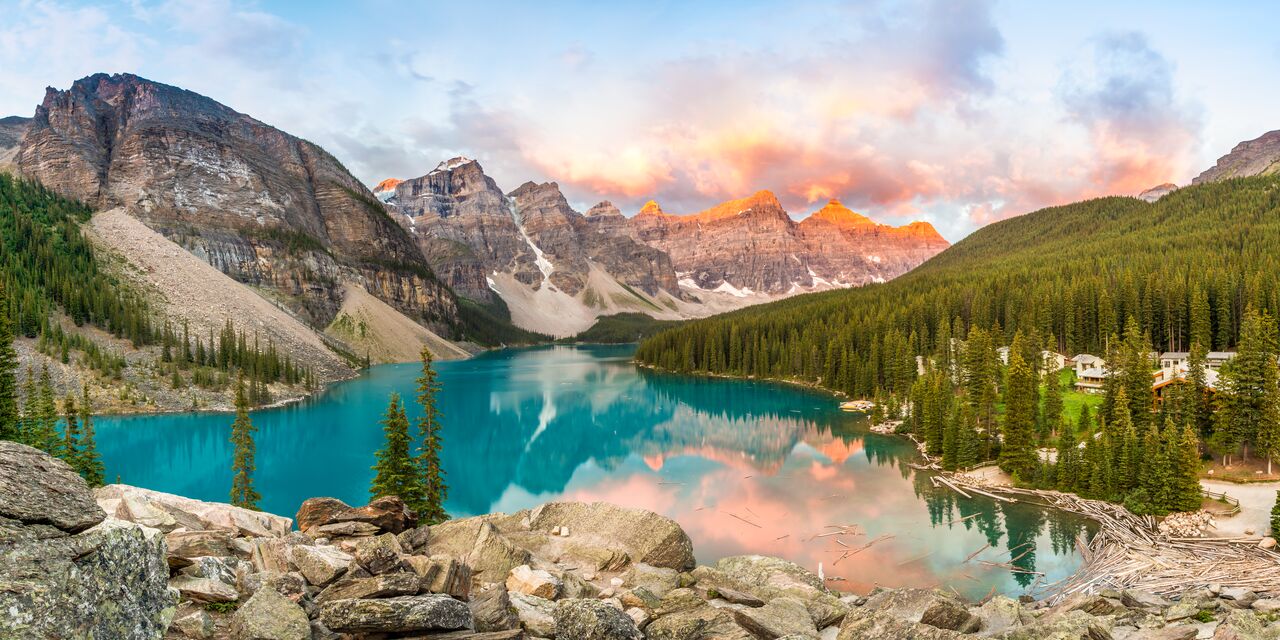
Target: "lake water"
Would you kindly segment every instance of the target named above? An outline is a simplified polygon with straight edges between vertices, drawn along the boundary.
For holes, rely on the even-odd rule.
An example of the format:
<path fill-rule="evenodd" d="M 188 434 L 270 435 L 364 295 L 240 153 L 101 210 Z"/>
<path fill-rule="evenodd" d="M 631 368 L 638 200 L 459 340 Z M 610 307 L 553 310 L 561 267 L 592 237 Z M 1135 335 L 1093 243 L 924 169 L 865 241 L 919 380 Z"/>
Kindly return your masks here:
<path fill-rule="evenodd" d="M 908 467 L 916 452 L 907 439 L 870 433 L 863 415 L 841 412 L 829 395 L 781 385 L 657 374 L 631 364 L 632 347 L 556 347 L 491 352 L 469 360 L 437 363 L 444 390 L 438 403 L 444 414 L 444 465 L 450 487 L 447 508 L 454 517 L 527 508 L 551 500 L 601 500 L 660 512 L 677 520 L 688 531 L 701 564 L 735 554 L 756 553 L 785 557 L 816 571 L 821 562 L 832 587 L 863 592 L 874 586 L 949 586 L 967 597 L 980 598 L 993 590 L 1016 595 L 1070 574 L 1079 563 L 1072 541 L 1088 525 L 1083 519 L 1022 504 L 1007 504 L 932 488 L 927 476 Z M 367 503 L 375 452 L 382 444 L 381 417 L 391 391 L 412 399 L 418 365 L 383 365 L 299 404 L 252 413 L 257 430 L 257 484 L 265 511 L 292 516 L 304 498 L 331 495 L 354 505 Z M 173 414 L 156 416 L 99 418 L 99 444 L 110 479 L 205 500 L 227 501 L 230 482 L 229 414 Z M 827 535 L 852 525 L 857 534 Z M 985 545 L 991 545 L 971 561 L 964 559 Z"/>

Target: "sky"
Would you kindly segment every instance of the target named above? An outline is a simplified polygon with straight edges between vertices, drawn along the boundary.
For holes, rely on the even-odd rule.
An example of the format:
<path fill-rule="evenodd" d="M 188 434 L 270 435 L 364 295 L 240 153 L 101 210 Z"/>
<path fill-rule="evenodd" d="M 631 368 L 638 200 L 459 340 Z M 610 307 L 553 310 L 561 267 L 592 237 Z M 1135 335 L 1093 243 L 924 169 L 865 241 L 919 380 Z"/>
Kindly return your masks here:
<path fill-rule="evenodd" d="M 140 0 L 102 3 L 0 1 L 0 115 L 31 115 L 47 87 L 66 88 L 76 79 L 97 72 L 127 72 L 192 90 L 327 148 L 365 183 L 424 175 L 442 160 L 461 154 L 475 159 L 508 192 L 526 181 L 556 181 L 579 211 L 607 198 L 630 216 L 652 198 L 670 213 L 689 213 L 766 188 L 799 219 L 834 198 L 884 224 L 927 220 L 952 242 L 991 222 L 1047 206 L 1105 195 L 1132 195 L 1163 182 L 1185 184 L 1238 143 L 1280 127 L 1280 84 L 1273 81 L 1280 66 L 1280 5 L 1269 3 L 923 0 L 555 2 L 242 2 L 234 0 Z"/>

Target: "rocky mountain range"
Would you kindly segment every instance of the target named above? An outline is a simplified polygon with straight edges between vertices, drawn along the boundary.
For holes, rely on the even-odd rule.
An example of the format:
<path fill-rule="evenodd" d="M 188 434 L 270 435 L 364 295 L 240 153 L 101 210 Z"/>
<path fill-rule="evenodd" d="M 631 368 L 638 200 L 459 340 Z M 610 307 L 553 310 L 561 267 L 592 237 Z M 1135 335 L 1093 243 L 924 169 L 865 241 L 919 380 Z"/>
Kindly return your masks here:
<path fill-rule="evenodd" d="M 634 310 L 664 319 L 702 316 L 798 293 L 879 282 L 901 275 L 949 245 L 927 222 L 897 228 L 875 223 L 833 201 L 801 222 L 794 221 L 772 193 L 765 191 L 691 215 L 670 215 L 652 201 L 629 219 L 610 201 L 599 202 L 583 214 L 572 208 L 556 183 L 526 183 L 505 194 L 477 162 L 464 157 L 444 161 L 427 175 L 407 180 L 387 179 L 374 188 L 377 195 L 410 231 L 441 278 L 462 295 L 481 301 L 502 300 L 517 325 L 557 336 L 585 330 L 599 315 Z"/>
<path fill-rule="evenodd" d="M 32 116 L 0 119 L 0 169 L 13 171 L 102 210 L 118 208 L 232 278 L 250 286 L 309 325 L 354 348 L 391 355 L 405 350 L 368 340 L 367 320 L 388 310 L 445 336 L 460 338 L 460 296 L 476 301 L 522 328 L 557 336 L 572 335 L 590 327 L 600 315 L 638 311 L 664 320 L 698 317 L 799 293 L 882 281 L 898 276 L 949 245 L 925 222 L 898 228 L 877 224 L 833 202 L 798 223 L 767 190 L 690 215 L 670 215 L 653 202 L 630 218 L 606 200 L 581 213 L 572 207 L 556 183 L 527 183 L 505 191 L 473 159 L 453 158 L 418 178 L 385 180 L 370 191 L 325 150 L 199 94 L 127 74 L 98 74 L 76 81 L 68 90 L 49 89 Z M 405 327 L 404 322 L 385 318 L 374 325 Z"/>

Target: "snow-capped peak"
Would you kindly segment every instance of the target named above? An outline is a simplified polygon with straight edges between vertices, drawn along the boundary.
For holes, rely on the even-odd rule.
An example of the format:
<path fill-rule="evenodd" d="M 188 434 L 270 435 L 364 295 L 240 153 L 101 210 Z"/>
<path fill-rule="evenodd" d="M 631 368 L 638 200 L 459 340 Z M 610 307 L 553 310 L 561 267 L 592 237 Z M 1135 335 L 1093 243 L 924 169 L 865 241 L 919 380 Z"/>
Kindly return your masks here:
<path fill-rule="evenodd" d="M 474 160 L 463 156 L 459 156 L 439 163 L 436 168 L 429 173 L 433 174 L 444 171 L 450 171 L 471 163 L 475 162 Z"/>

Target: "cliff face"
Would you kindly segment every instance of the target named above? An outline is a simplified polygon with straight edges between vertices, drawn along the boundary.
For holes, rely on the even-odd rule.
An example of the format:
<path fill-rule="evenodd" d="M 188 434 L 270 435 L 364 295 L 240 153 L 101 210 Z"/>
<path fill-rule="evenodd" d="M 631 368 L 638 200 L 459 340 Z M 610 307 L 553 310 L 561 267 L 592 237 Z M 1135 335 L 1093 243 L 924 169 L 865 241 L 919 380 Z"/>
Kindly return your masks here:
<path fill-rule="evenodd" d="M 570 335 L 589 327 L 597 315 L 628 310 L 663 311 L 655 302 L 657 297 L 677 299 L 682 295 L 667 254 L 635 240 L 619 212 L 595 211 L 586 217 L 571 207 L 555 183 L 526 183 L 506 195 L 475 160 L 456 157 L 442 163 L 425 176 L 402 181 L 388 180 L 379 185 L 379 194 L 394 217 L 409 231 L 436 272 L 459 294 L 485 303 L 500 297 L 510 309 L 518 326 L 555 335 Z"/>
<path fill-rule="evenodd" d="M 771 192 L 762 191 L 748 198 L 730 201 L 696 214 L 681 217 L 664 213 L 656 203 L 648 203 L 629 223 L 638 238 L 669 253 L 684 285 L 707 291 L 729 291 L 743 295 L 755 294 L 776 295 L 818 288 L 852 286 L 888 280 L 908 271 L 950 245 L 927 223 L 919 222 L 898 228 L 877 224 L 833 201 L 801 222 L 794 222 Z"/>
<path fill-rule="evenodd" d="M 22 138 L 32 119 L 14 116 L 0 118 L 0 170 L 4 170 L 11 166 L 12 162 Z"/>
<path fill-rule="evenodd" d="M 67 91 L 49 89 L 13 159 L 19 171 L 58 191 L 101 208 L 121 207 L 235 279 L 276 291 L 318 327 L 329 323 L 342 303 L 342 282 L 353 281 L 411 317 L 442 326 L 456 320 L 456 300 L 437 280 L 411 237 L 385 213 L 371 192 L 324 150 L 198 94 L 129 75 L 98 74 L 78 81 Z"/>
<path fill-rule="evenodd" d="M 1271 174 L 1280 172 L 1280 130 L 1269 132 L 1253 140 L 1241 142 L 1228 154 L 1220 158 L 1214 166 L 1202 173 L 1193 180 L 1193 184 L 1220 181 L 1232 178 Z"/>

